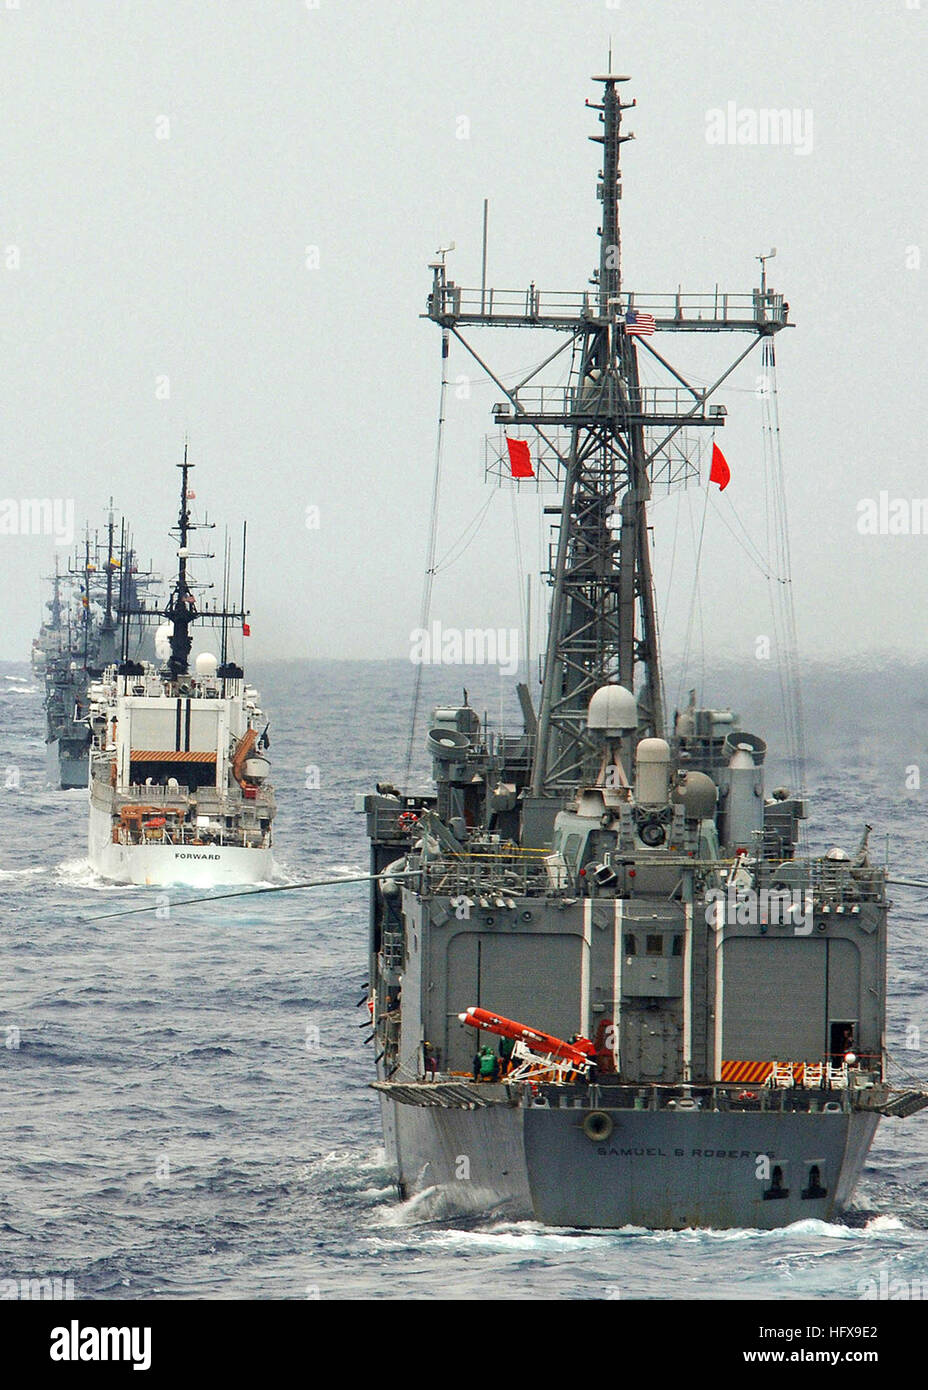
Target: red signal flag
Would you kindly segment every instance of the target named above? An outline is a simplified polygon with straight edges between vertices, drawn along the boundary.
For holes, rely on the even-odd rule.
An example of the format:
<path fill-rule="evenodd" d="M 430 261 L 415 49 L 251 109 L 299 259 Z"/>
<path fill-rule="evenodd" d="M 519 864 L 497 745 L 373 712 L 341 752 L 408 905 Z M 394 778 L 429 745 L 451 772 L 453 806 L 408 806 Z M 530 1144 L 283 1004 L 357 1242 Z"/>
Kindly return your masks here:
<path fill-rule="evenodd" d="M 522 440 L 512 439 L 507 436 L 506 440 L 509 456 L 511 474 L 512 478 L 527 478 L 535 476 L 528 443 Z"/>
<path fill-rule="evenodd" d="M 251 636 L 251 631 L 250 626 L 247 622 L 243 622 L 242 627 L 242 632 L 244 636 Z"/>
<path fill-rule="evenodd" d="M 709 481 L 717 483 L 720 491 L 724 490 L 730 481 L 730 468 L 725 458 L 717 444 L 713 443 L 712 456 L 709 477 Z"/>

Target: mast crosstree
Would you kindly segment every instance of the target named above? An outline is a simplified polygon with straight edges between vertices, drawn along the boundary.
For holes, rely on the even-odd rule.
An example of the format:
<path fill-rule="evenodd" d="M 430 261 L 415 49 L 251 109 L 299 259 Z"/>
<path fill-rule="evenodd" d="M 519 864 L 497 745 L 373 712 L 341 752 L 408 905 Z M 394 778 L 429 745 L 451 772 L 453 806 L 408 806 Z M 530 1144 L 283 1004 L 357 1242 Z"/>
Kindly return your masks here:
<path fill-rule="evenodd" d="M 225 624 L 231 621 L 244 625 L 249 613 L 244 607 L 244 582 L 245 564 L 243 538 L 242 583 L 242 602 L 240 607 L 198 607 L 192 582 L 188 575 L 188 560 L 215 558 L 209 552 L 193 556 L 188 547 L 189 534 L 194 530 L 214 529 L 214 524 L 206 520 L 196 523 L 192 520 L 189 503 L 193 496 L 189 484 L 189 474 L 194 465 L 188 463 L 186 443 L 183 462 L 177 466 L 181 471 L 180 503 L 177 524 L 172 530 L 178 539 L 177 560 L 178 564 L 169 599 L 163 610 L 137 606 L 120 607 L 123 616 L 136 616 L 149 621 L 166 621 L 171 625 L 167 637 L 170 649 L 165 670 L 168 680 L 178 680 L 188 675 L 190 653 L 192 645 L 191 626 L 199 619 L 214 625 L 221 622 L 225 632 Z M 241 674 L 240 669 L 224 664 L 218 674 Z"/>
<path fill-rule="evenodd" d="M 565 797 L 596 775 L 602 748 L 587 732 L 587 711 L 592 694 L 604 684 L 618 683 L 637 693 L 641 734 L 663 737 L 665 716 L 647 513 L 655 470 L 667 464 L 671 444 L 679 456 L 686 429 L 723 426 L 726 408 L 709 403 L 721 385 L 758 344 L 788 325 L 788 304 L 765 284 L 749 293 L 637 295 L 623 289 L 621 261 L 621 146 L 634 136 L 622 133 L 622 114 L 636 104 L 620 100 L 619 85 L 629 79 L 611 73 L 592 79 L 603 84 L 603 101 L 586 105 L 599 113 L 603 133 L 589 137 L 604 149 L 597 193 L 603 205 L 599 262 L 587 292 L 545 293 L 532 284 L 528 291 L 462 288 L 447 278 L 444 257 L 435 262 L 426 316 L 454 335 L 506 397 L 493 411 L 503 429 L 531 429 L 558 463 L 563 492 L 551 570 L 552 599 L 532 774 L 531 795 Z M 464 336 L 466 329 L 491 326 L 548 329 L 564 335 L 564 343 L 516 387 L 508 388 Z M 651 345 L 650 334 L 654 332 L 741 332 L 751 335 L 748 343 L 710 386 L 698 386 Z M 540 386 L 537 375 L 566 350 L 573 354 L 569 386 Z M 641 386 L 638 349 L 645 350 L 671 384 Z"/>

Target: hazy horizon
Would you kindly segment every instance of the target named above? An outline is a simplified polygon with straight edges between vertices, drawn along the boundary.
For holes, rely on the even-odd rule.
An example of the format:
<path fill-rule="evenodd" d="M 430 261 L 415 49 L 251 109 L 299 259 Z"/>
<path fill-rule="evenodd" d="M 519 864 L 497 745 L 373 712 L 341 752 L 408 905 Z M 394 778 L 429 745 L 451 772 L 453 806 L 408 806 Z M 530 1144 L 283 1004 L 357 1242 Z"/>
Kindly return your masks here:
<path fill-rule="evenodd" d="M 928 589 L 919 501 L 928 494 L 913 438 L 926 302 L 920 250 L 926 203 L 920 158 L 925 11 L 900 1 L 745 6 L 725 0 L 603 3 L 333 3 L 222 8 L 125 0 L 117 10 L 66 0 L 51 9 L 25 1 L 0 13 L 5 114 L 0 280 L 3 289 L 2 498 L 73 500 L 75 528 L 103 525 L 109 495 L 131 520 L 141 557 L 170 570 L 177 470 L 187 435 L 198 505 L 235 539 L 248 519 L 249 659 L 403 659 L 419 621 L 438 410 L 440 334 L 422 315 L 436 248 L 455 240 L 448 273 L 462 285 L 479 285 L 482 199 L 489 198 L 489 285 L 583 291 L 597 256 L 595 114 L 585 109 L 612 38 L 615 70 L 629 74 L 622 203 L 624 285 L 634 291 L 747 292 L 757 283 L 757 255 L 778 248 L 768 279 L 788 300 L 796 327 L 777 336 L 779 403 L 801 658 L 916 657 L 928 647 L 909 617 Z M 672 661 L 696 612 L 711 660 L 749 658 L 770 627 L 767 580 L 736 539 L 745 532 L 765 547 L 766 505 L 755 353 L 718 394 L 730 413 L 719 436 L 733 473 L 724 497 L 702 482 L 654 502 L 655 562 L 665 654 Z M 537 572 L 548 545 L 541 510 L 554 496 L 487 491 L 482 448 L 498 391 L 453 347 L 432 617 L 453 628 L 522 631 L 523 573 Z M 56 548 L 50 536 L 0 534 L 0 572 L 7 600 L 0 658 L 25 659 L 38 626 Z M 729 111 L 797 113 L 791 143 L 713 143 L 711 113 Z M 486 331 L 469 338 L 506 375 L 540 361 L 554 340 Z M 703 379 L 744 344 L 663 335 L 653 345 Z M 861 505 L 884 494 L 882 535 L 860 530 Z M 698 605 L 692 605 L 694 553 L 706 507 Z M 537 582 L 533 649 L 542 645 Z"/>

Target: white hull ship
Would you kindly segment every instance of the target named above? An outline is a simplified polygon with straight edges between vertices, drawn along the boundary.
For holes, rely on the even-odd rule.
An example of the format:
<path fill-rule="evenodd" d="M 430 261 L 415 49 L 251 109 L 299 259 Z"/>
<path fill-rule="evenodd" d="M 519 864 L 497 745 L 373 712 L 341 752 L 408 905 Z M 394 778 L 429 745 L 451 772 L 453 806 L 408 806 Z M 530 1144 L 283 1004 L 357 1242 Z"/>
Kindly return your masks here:
<path fill-rule="evenodd" d="M 136 607 L 131 613 L 163 623 L 159 638 L 166 663 L 163 669 L 127 660 L 109 667 L 90 689 L 89 861 L 93 869 L 110 881 L 147 886 L 253 884 L 268 881 L 273 873 L 272 826 L 276 802 L 268 779 L 267 730 L 259 731 L 262 717 L 256 690 L 245 682 L 243 669 L 226 658 L 228 622 L 245 620 L 245 610 L 198 610 L 187 574 L 187 535 L 194 528 L 189 511 L 188 465 L 185 456 L 179 522 L 178 574 L 170 600 L 163 612 Z M 222 625 L 222 660 L 207 652 L 196 657 L 194 674 L 189 672 L 190 626 L 196 619 Z"/>
<path fill-rule="evenodd" d="M 141 885 L 188 884 L 198 886 L 256 883 L 269 880 L 272 872 L 271 823 L 275 809 L 267 759 L 257 752 L 259 711 L 254 690 L 245 684 L 240 667 L 228 667 L 220 675 L 215 658 L 205 654 L 197 659 L 197 675 L 178 683 L 178 693 L 173 693 L 154 667 L 110 668 L 103 679 L 91 687 L 91 725 L 93 732 L 90 784 L 89 855 L 91 866 L 106 879 Z"/>

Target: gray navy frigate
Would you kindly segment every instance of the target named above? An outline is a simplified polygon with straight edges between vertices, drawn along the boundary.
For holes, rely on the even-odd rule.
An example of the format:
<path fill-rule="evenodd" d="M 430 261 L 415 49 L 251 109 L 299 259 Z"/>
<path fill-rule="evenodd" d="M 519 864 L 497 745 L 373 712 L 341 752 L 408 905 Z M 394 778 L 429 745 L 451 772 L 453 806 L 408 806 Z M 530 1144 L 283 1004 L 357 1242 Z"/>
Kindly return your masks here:
<path fill-rule="evenodd" d="M 123 521 L 118 538 L 113 512 L 110 506 L 105 541 L 89 533 L 64 574 L 57 563 L 52 577 L 52 597 L 46 605 L 49 614 L 32 646 L 33 672 L 44 677 L 46 728 L 46 775 L 49 785 L 61 789 L 87 788 L 91 734 L 88 722 L 88 691 L 91 680 L 117 658 L 126 637 L 137 660 L 153 655 L 153 640 L 144 629 L 134 632 L 124 628 L 127 621 L 119 612 L 119 605 L 130 606 L 157 578 L 150 570 L 141 572 Z"/>
<path fill-rule="evenodd" d="M 622 283 L 618 237 L 624 77 L 605 75 L 597 109 L 602 127 L 600 262 L 588 291 L 572 294 L 463 288 L 449 279 L 443 255 L 434 263 L 427 315 L 450 341 L 470 350 L 502 393 L 494 416 L 505 431 L 530 432 L 553 464 L 562 494 L 552 544 L 549 626 L 538 709 L 527 686 L 518 688 L 525 728 L 512 736 L 491 731 L 466 699 L 434 710 L 428 740 L 435 785 L 424 791 L 385 783 L 359 800 L 371 842 L 369 1000 L 386 1146 L 403 1197 L 434 1190 L 455 1206 L 584 1228 L 775 1227 L 808 1217 L 827 1219 L 849 1202 L 881 1116 L 906 1116 L 928 1104 L 928 1095 L 888 1084 L 886 1049 L 887 872 L 871 863 L 866 846 L 814 856 L 802 852 L 803 791 L 764 788 L 766 744 L 729 709 L 689 704 L 666 718 L 646 508 L 671 440 L 725 424 L 714 394 L 738 364 L 757 348 L 772 365 L 774 337 L 789 324 L 789 306 L 766 283 L 745 294 L 635 296 Z M 563 339 L 573 362 L 567 387 L 539 386 L 537 372 L 510 389 L 469 345 L 477 328 L 542 328 Z M 738 355 L 711 386 L 696 385 L 649 342 L 652 334 L 738 334 Z M 641 385 L 642 348 L 671 374 L 668 386 Z"/>

